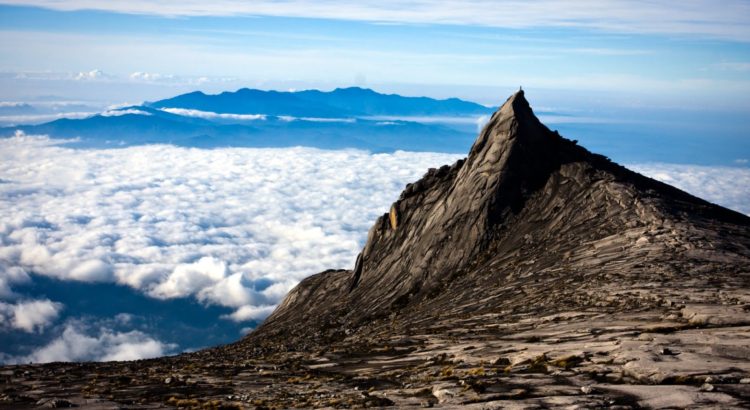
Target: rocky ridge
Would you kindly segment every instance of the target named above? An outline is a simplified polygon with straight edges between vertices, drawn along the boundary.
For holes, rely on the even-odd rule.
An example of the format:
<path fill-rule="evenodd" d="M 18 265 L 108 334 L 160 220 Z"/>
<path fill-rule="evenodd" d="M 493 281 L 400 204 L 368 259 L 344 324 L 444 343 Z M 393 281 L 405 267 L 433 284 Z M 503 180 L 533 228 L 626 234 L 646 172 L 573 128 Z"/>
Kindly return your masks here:
<path fill-rule="evenodd" d="M 508 99 L 483 129 L 466 159 L 428 172 L 421 180 L 407 186 L 390 210 L 376 221 L 353 270 L 330 270 L 307 278 L 294 289 L 261 327 L 237 343 L 179 356 L 134 362 L 8 366 L 2 369 L 0 407 L 79 405 L 95 408 L 161 407 L 246 408 L 430 406 L 472 408 L 545 408 L 565 406 L 619 408 L 742 408 L 750 405 L 750 219 L 633 172 L 583 148 L 539 123 L 521 90 Z"/>

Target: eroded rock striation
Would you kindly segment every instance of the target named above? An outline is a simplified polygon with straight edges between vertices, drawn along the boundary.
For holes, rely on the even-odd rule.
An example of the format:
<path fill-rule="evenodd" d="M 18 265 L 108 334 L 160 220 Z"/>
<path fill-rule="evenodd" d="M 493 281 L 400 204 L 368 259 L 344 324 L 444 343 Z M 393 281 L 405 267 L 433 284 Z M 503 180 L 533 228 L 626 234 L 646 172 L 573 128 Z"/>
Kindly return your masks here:
<path fill-rule="evenodd" d="M 0 404 L 31 407 L 59 400 L 78 405 L 134 407 L 402 407 L 411 405 L 480 408 L 545 408 L 567 406 L 624 408 L 699 407 L 743 408 L 750 405 L 750 219 L 633 172 L 587 150 L 541 124 L 520 90 L 506 101 L 481 132 L 466 159 L 430 171 L 419 181 L 409 184 L 389 210 L 374 223 L 353 270 L 330 270 L 304 279 L 259 328 L 238 343 L 174 357 L 127 363 L 58 364 L 6 367 Z"/>
<path fill-rule="evenodd" d="M 750 247 L 748 217 L 708 203 L 676 189 L 623 168 L 604 157 L 592 153 L 543 126 L 535 116 L 520 90 L 496 112 L 479 136 L 466 159 L 431 171 L 414 184 L 409 184 L 387 214 L 377 220 L 353 271 L 329 271 L 310 277 L 293 290 L 261 328 L 249 337 L 248 342 L 274 340 L 274 334 L 283 334 L 292 349 L 290 334 L 301 336 L 300 343 L 312 343 L 307 333 L 316 325 L 321 333 L 351 332 L 364 324 L 371 328 L 373 319 L 388 317 L 389 323 L 407 323 L 412 330 L 419 322 L 428 325 L 439 317 L 475 315 L 502 310 L 549 315 L 570 308 L 628 309 L 629 298 L 614 295 L 631 293 L 639 286 L 663 283 L 676 291 L 692 288 L 693 281 L 720 282 L 730 281 L 739 290 L 747 285 L 746 279 L 725 272 L 747 271 Z"/>

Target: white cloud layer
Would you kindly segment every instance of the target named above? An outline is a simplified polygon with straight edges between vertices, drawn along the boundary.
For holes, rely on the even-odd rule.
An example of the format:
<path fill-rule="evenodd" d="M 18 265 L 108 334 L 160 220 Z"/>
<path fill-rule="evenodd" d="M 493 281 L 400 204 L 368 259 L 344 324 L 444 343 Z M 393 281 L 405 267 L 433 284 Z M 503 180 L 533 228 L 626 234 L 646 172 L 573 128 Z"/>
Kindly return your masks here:
<path fill-rule="evenodd" d="M 148 116 L 153 115 L 146 111 L 140 110 L 133 108 L 129 108 L 127 109 L 113 109 L 107 110 L 98 115 L 106 117 L 120 116 L 127 115 L 143 115 Z"/>
<path fill-rule="evenodd" d="M 30 333 L 37 331 L 41 332 L 46 327 L 52 323 L 58 316 L 63 307 L 62 303 L 53 302 L 47 299 L 39 300 L 24 301 L 13 304 L 0 302 L 0 330 L 4 327 L 9 327 L 21 330 Z"/>
<path fill-rule="evenodd" d="M 278 117 L 280 120 L 289 122 L 296 121 L 320 122 L 325 123 L 353 123 L 357 120 L 353 118 L 330 118 L 308 117 L 298 117 L 282 115 Z"/>
<path fill-rule="evenodd" d="M 718 7 L 716 2 L 708 0 L 688 0 L 677 2 L 667 0 L 639 1 L 626 0 L 574 1 L 540 0 L 531 2 L 519 0 L 502 1 L 486 0 L 453 0 L 431 1 L 366 0 L 354 2 L 339 0 L 290 0 L 281 2 L 272 0 L 223 0 L 208 2 L 196 0 L 141 0 L 119 1 L 77 0 L 70 1 L 48 0 L 0 0 L 0 4 L 11 4 L 42 7 L 60 10 L 80 10 L 87 9 L 140 14 L 153 14 L 169 16 L 242 15 L 253 15 L 335 19 L 395 23 L 472 25 L 515 28 L 544 27 L 583 27 L 616 32 L 673 34 L 711 37 L 750 41 L 750 27 L 747 23 L 747 17 L 750 13 L 750 3 L 742 0 L 725 0 Z"/>
<path fill-rule="evenodd" d="M 26 283 L 32 280 L 26 271 L 20 267 L 16 266 L 0 266 L 0 300 L 5 299 L 13 298 L 17 296 L 12 289 L 12 285 Z"/>
<path fill-rule="evenodd" d="M 635 164 L 628 166 L 633 170 L 678 188 L 709 201 L 741 212 L 750 216 L 750 168 L 667 164 L 653 163 L 651 164 Z"/>
<path fill-rule="evenodd" d="M 222 119 L 245 120 L 265 120 L 267 115 L 259 114 L 241 114 L 219 113 L 191 109 L 175 108 L 162 108 L 161 110 L 172 114 L 184 116 L 208 119 Z"/>
<path fill-rule="evenodd" d="M 52 121 L 63 118 L 74 119 L 80 119 L 90 117 L 97 114 L 94 112 L 62 112 L 60 113 L 40 114 L 18 115 L 0 115 L 0 122 L 7 124 L 12 124 L 16 125 L 23 124 L 34 124 Z"/>
<path fill-rule="evenodd" d="M 7 358 L 3 361 L 7 364 L 18 363 L 38 363 L 84 361 L 118 361 L 135 360 L 163 356 L 176 346 L 163 343 L 140 331 L 117 332 L 107 328 L 99 328 L 97 335 L 90 335 L 81 323 L 71 322 L 66 325 L 64 330 L 60 336 L 45 346 L 38 348 L 27 356 Z"/>
<path fill-rule="evenodd" d="M 278 149 L 249 149 L 235 148 L 206 150 L 161 146 L 144 146 L 113 150 L 74 150 L 57 146 L 49 139 L 18 135 L 0 142 L 0 211 L 0 266 L 67 280 L 122 283 L 156 298 L 192 297 L 202 302 L 240 309 L 226 318 L 238 321 L 263 318 L 298 281 L 311 274 L 333 267 L 351 267 L 369 228 L 379 214 L 385 212 L 407 182 L 417 179 L 429 168 L 456 161 L 458 155 L 421 153 L 371 154 L 359 151 L 326 151 L 304 148 Z"/>
<path fill-rule="evenodd" d="M 230 148 L 206 150 L 160 145 L 108 150 L 77 150 L 61 147 L 47 138 L 18 135 L 0 142 L 0 297 L 11 297 L 13 284 L 27 281 L 30 272 L 66 280 L 125 284 L 153 298 L 190 298 L 235 309 L 224 318 L 236 321 L 263 319 L 293 286 L 305 277 L 329 268 L 351 268 L 372 223 L 395 200 L 406 183 L 418 179 L 428 168 L 454 162 L 459 155 L 428 153 L 371 154 L 359 151 L 327 151 L 305 148 L 273 149 Z M 635 169 L 717 203 L 750 214 L 750 169 L 663 164 L 636 165 Z"/>

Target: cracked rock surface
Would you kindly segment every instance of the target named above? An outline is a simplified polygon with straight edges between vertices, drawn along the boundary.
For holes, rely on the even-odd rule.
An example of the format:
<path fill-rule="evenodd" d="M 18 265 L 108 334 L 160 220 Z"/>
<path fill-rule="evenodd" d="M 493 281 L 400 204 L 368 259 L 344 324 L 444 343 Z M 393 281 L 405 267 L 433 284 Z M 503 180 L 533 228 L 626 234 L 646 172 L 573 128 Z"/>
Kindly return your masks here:
<path fill-rule="evenodd" d="M 517 92 L 493 116 L 464 160 L 428 172 L 421 180 L 407 186 L 397 201 L 375 223 L 353 270 L 329 270 L 301 281 L 260 328 L 236 343 L 178 356 L 133 362 L 83 363 L 7 366 L 0 371 L 0 408 L 84 406 L 90 408 L 321 408 L 411 406 L 458 408 L 750 408 L 750 219 L 630 171 L 561 137 L 538 121 L 521 91 Z"/>

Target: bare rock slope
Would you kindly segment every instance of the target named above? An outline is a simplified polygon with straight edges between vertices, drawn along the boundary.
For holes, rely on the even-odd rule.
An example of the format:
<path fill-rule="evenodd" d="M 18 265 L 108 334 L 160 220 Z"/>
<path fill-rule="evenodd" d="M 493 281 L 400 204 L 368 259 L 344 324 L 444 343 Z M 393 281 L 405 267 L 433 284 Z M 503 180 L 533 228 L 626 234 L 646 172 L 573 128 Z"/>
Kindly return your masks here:
<path fill-rule="evenodd" d="M 491 119 L 464 160 L 429 172 L 419 182 L 409 184 L 388 212 L 375 222 L 353 271 L 328 271 L 308 278 L 292 291 L 264 325 L 248 338 L 248 342 L 276 341 L 275 335 L 284 335 L 280 343 L 314 343 L 308 334 L 315 326 L 321 335 L 352 332 L 361 327 L 372 328 L 372 320 L 388 318 L 388 325 L 406 324 L 411 330 L 432 325 L 438 318 L 475 316 L 490 313 L 549 315 L 570 309 L 597 309 L 601 312 L 631 311 L 685 301 L 691 293 L 704 291 L 712 294 L 747 289 L 750 248 L 750 218 L 709 203 L 624 168 L 569 141 L 538 122 L 521 91 L 511 97 Z"/>
<path fill-rule="evenodd" d="M 429 406 L 481 408 L 546 408 L 566 406 L 626 408 L 742 408 L 750 406 L 750 219 L 623 168 L 546 128 L 534 115 L 522 92 L 517 92 L 493 116 L 464 160 L 429 172 L 418 182 L 408 185 L 391 209 L 376 221 L 353 270 L 332 270 L 311 276 L 297 286 L 263 325 L 238 343 L 174 357 L 127 363 L 58 364 L 5 367 L 4 401 L 10 406 L 32 406 L 56 400 L 93 407 L 344 407 Z"/>

